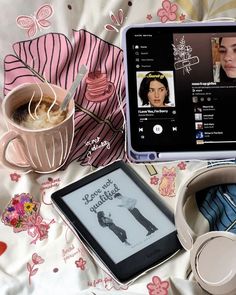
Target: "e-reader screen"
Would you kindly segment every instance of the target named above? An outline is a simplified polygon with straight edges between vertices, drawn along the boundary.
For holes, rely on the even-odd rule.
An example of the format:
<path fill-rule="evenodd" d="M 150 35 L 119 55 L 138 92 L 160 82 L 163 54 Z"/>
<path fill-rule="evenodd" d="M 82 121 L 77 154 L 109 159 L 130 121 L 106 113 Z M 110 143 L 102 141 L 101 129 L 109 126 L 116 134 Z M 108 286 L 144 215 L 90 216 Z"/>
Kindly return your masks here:
<path fill-rule="evenodd" d="M 92 185 L 90 184 L 85 185 L 63 197 L 64 201 L 110 257 L 114 263 L 118 263 L 150 245 L 176 230 L 174 225 L 166 216 L 144 193 L 124 171 L 119 168 L 98 179 L 93 181 Z M 76 197 L 80 194 L 80 198 Z"/>
<path fill-rule="evenodd" d="M 126 68 L 127 93 L 128 149 L 137 154 L 144 152 L 153 152 L 157 155 L 152 157 L 148 160 L 157 159 L 159 154 L 179 152 L 186 153 L 191 152 L 196 158 L 201 157 L 202 152 L 212 152 L 215 157 L 222 150 L 227 158 L 227 151 L 236 151 L 236 134 L 233 130 L 236 104 L 236 26 L 231 23 L 225 24 L 206 24 L 188 24 L 160 25 L 132 26 L 124 32 L 123 41 Z"/>
<path fill-rule="evenodd" d="M 173 215 L 168 209 L 160 200 L 157 195 L 141 177 L 130 166 L 122 161 L 117 161 L 107 166 L 92 173 L 52 194 L 52 200 L 64 220 L 67 220 L 69 225 L 76 234 L 95 258 L 103 264 L 108 271 L 118 281 L 123 283 L 132 280 L 143 273 L 166 260 L 176 253 L 181 247 L 178 240 Z"/>

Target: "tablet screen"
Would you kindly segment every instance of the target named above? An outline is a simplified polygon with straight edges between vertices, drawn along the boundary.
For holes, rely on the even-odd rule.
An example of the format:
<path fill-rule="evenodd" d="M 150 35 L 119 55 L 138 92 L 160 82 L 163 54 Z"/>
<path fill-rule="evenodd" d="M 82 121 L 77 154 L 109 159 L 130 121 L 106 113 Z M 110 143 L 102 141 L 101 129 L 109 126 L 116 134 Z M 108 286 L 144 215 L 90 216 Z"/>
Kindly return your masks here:
<path fill-rule="evenodd" d="M 206 26 L 201 27 L 182 27 L 178 26 L 168 27 L 163 26 L 138 27 L 128 29 L 125 36 L 126 49 L 125 49 L 127 68 L 129 117 L 130 146 L 137 151 L 175 152 L 176 151 L 209 151 L 236 150 L 236 132 L 234 132 L 236 103 L 236 39 L 235 26 Z"/>
<path fill-rule="evenodd" d="M 119 168 L 111 172 L 84 185 L 62 197 L 63 200 L 83 225 L 98 243 L 105 251 L 114 263 L 118 263 L 159 240 L 171 233 L 176 231 L 175 226 L 157 206 L 136 184 L 121 168 Z"/>

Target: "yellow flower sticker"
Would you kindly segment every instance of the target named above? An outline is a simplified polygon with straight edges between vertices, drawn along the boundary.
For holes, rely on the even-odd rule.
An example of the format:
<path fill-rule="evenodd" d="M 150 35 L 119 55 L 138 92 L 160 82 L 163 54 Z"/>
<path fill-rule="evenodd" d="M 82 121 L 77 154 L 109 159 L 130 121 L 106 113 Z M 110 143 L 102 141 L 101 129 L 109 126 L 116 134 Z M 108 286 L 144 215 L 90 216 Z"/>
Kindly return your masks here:
<path fill-rule="evenodd" d="M 25 203 L 24 204 L 24 208 L 26 212 L 31 213 L 33 211 L 35 204 L 27 202 Z"/>

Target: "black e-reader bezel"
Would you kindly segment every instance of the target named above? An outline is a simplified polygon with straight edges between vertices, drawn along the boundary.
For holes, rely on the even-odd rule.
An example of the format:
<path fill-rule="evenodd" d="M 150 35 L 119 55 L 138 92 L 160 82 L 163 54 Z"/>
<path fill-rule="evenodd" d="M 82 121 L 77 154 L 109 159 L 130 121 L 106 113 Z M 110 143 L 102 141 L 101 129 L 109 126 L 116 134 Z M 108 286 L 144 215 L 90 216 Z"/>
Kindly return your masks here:
<path fill-rule="evenodd" d="M 236 37 L 236 23 L 227 21 L 218 22 L 162 23 L 134 24 L 127 27 L 122 31 L 122 47 L 124 51 L 127 108 L 126 112 L 127 140 L 127 153 L 131 161 L 138 162 L 149 162 L 192 159 L 227 159 L 236 157 L 236 135 L 232 128 L 234 122 L 236 103 L 236 79 L 221 78 L 217 76 L 220 71 L 219 61 L 215 62 L 213 48 L 222 37 Z M 169 86 L 169 102 L 163 107 L 157 107 L 143 103 L 139 90 L 143 79 L 147 75 L 159 76 L 155 72 L 159 72 L 167 78 Z"/>
<path fill-rule="evenodd" d="M 111 275 L 118 283 L 127 284 L 131 282 L 136 278 L 147 271 L 163 262 L 179 251 L 181 247 L 177 237 L 177 233 L 175 227 L 173 214 L 156 195 L 156 194 L 136 172 L 130 165 L 121 161 L 117 161 L 92 173 L 87 175 L 81 179 L 55 192 L 51 196 L 52 202 L 64 221 L 65 221 L 89 251 L 103 269 Z M 81 210 L 88 213 L 82 213 L 83 217 L 83 221 L 81 221 L 81 214 L 76 213 L 77 209 L 68 204 L 68 196 L 76 205 L 76 202 L 81 203 L 84 197 L 84 189 L 89 187 L 89 191 L 96 191 L 95 181 L 105 180 L 108 176 L 110 183 L 114 182 L 114 178 L 117 174 L 122 176 L 126 180 L 119 183 L 118 175 L 113 186 L 113 191 L 109 192 L 110 196 L 116 191 L 114 188 L 120 188 L 121 193 L 125 191 L 127 196 L 131 186 L 131 190 L 140 192 L 134 196 L 141 203 L 146 201 L 148 212 L 155 210 L 163 219 L 170 227 L 165 235 L 165 229 L 163 224 L 158 224 L 157 236 L 153 237 L 153 241 L 142 249 L 116 263 L 109 253 L 104 248 L 98 240 L 95 235 L 91 233 L 91 224 L 86 225 L 86 220 L 91 220 L 91 216 L 94 216 L 92 211 L 85 207 Z M 124 245 L 117 238 L 117 246 L 116 251 L 122 251 Z M 114 204 L 114 198 L 111 197 L 106 204 Z M 144 240 L 149 242 L 148 238 L 152 237 L 145 234 Z M 154 220 L 159 218 L 157 215 L 155 216 L 147 216 Z M 164 231 L 158 239 L 158 230 Z M 92 219 L 94 227 L 97 223 L 97 219 Z M 106 244 L 109 248 L 109 238 L 106 238 Z M 120 210 L 124 214 L 129 214 L 128 211 Z M 127 218 L 119 215 L 119 221 L 125 218 Z M 112 207 L 113 213 L 118 209 Z M 109 236 L 114 238 L 112 231 Z M 141 227 L 139 223 L 140 233 L 141 236 Z M 127 249 L 131 246 L 125 246 Z M 141 210 L 146 206 L 142 206 Z M 101 204 L 101 211 L 103 207 Z M 101 231 L 105 229 L 101 228 Z"/>

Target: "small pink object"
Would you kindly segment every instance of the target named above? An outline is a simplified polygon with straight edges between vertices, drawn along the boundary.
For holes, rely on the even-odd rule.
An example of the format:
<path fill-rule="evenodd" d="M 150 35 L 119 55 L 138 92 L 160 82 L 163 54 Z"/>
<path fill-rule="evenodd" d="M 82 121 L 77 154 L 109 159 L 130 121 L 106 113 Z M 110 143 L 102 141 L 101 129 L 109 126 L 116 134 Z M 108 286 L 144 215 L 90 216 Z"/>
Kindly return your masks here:
<path fill-rule="evenodd" d="M 37 33 L 38 29 L 41 30 L 41 29 L 49 27 L 51 24 L 51 22 L 47 20 L 52 16 L 53 12 L 53 9 L 51 5 L 47 4 L 41 6 L 34 15 L 30 16 L 25 15 L 21 15 L 17 17 L 16 22 L 19 27 L 26 30 L 27 32 L 28 37 L 32 37 Z"/>
<path fill-rule="evenodd" d="M 107 79 L 107 75 L 104 73 L 99 72 L 101 71 L 94 71 L 96 72 L 91 72 L 89 73 L 87 78 L 86 79 L 87 86 L 85 95 L 86 99 L 92 102 L 101 102 L 105 100 L 106 100 L 114 94 L 115 90 L 114 84 L 113 83 L 108 81 Z"/>
<path fill-rule="evenodd" d="M 153 276 L 152 281 L 152 282 L 147 285 L 147 288 L 149 292 L 149 295 L 168 295 L 169 282 L 167 281 L 163 281 L 157 276 Z"/>
<path fill-rule="evenodd" d="M 157 15 L 159 16 L 162 23 L 164 23 L 168 21 L 172 21 L 176 20 L 177 17 L 176 12 L 178 8 L 178 6 L 174 3 L 172 3 L 168 0 L 164 0 L 162 3 L 162 8 L 157 11 Z"/>

